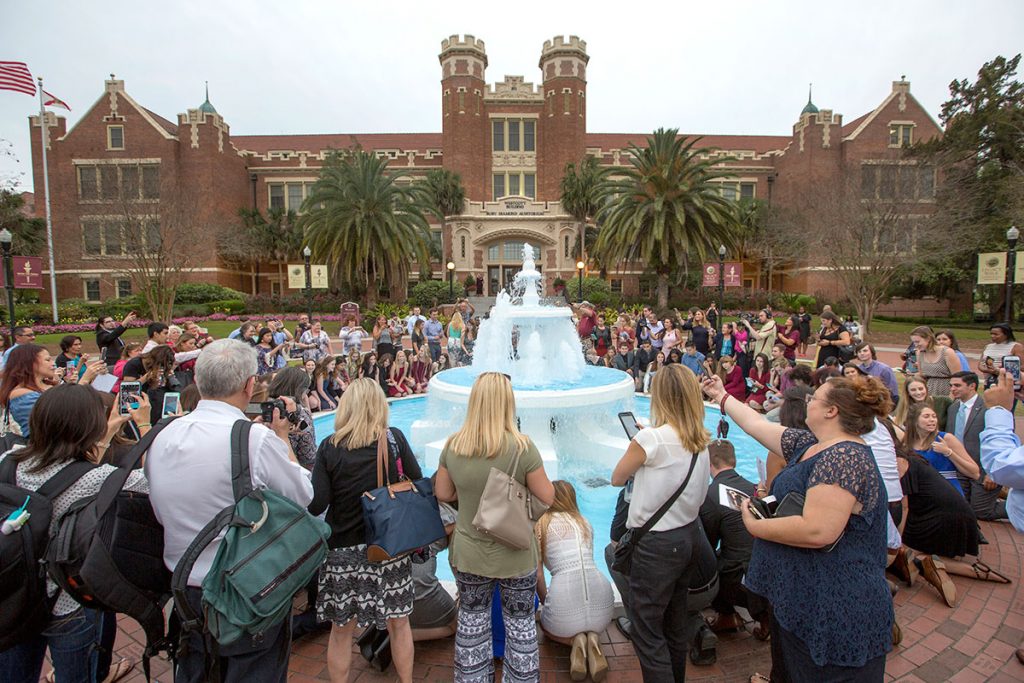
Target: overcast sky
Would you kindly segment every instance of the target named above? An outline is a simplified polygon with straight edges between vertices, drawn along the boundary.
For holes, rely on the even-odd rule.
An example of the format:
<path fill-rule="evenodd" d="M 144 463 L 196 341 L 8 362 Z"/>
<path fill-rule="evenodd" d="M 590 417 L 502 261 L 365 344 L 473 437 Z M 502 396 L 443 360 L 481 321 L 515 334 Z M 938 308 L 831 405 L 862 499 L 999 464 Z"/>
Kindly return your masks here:
<path fill-rule="evenodd" d="M 439 132 L 441 128 L 439 42 L 448 35 L 470 33 L 486 42 L 489 84 L 511 73 L 539 82 L 538 60 L 543 42 L 558 34 L 581 36 L 588 46 L 588 130 L 592 132 L 648 132 L 662 125 L 690 133 L 787 135 L 806 101 L 808 82 L 814 82 L 814 104 L 843 114 L 847 122 L 875 108 L 889 94 L 892 81 L 905 74 L 916 97 L 936 119 L 952 78 L 975 78 L 980 65 L 1000 54 L 1008 57 L 1024 50 L 1024 3 L 1019 0 L 958 0 L 822 2 L 580 2 L 373 2 L 180 0 L 176 2 L 71 1 L 29 2 L 0 0 L 0 60 L 26 61 L 34 75 L 44 76 L 46 89 L 70 104 L 69 129 L 102 95 L 104 79 L 114 72 L 137 102 L 169 119 L 203 101 L 203 81 L 210 81 L 210 99 L 236 134 Z M 0 184 L 32 188 L 27 116 L 38 112 L 38 99 L 0 90 Z"/>

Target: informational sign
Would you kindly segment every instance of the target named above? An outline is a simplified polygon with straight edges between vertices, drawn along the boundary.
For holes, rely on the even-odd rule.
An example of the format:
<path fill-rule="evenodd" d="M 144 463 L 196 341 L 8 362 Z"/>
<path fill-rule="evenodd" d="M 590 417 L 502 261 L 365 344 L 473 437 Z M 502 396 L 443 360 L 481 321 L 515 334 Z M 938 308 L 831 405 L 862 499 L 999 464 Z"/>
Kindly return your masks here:
<path fill-rule="evenodd" d="M 355 317 L 357 323 L 361 321 L 360 307 L 358 303 L 354 302 L 345 302 L 340 307 L 340 312 L 343 322 L 350 316 Z"/>
<path fill-rule="evenodd" d="M 742 274 L 743 276 L 742 262 L 724 262 L 724 287 L 742 287 Z M 719 263 L 705 263 L 703 266 L 703 286 L 708 287 L 717 287 L 719 284 Z"/>
<path fill-rule="evenodd" d="M 15 289 L 41 289 L 43 284 L 42 257 L 35 257 L 12 256 L 13 284 Z M 6 287 L 6 278 L 2 268 L 0 268 L 0 286 Z"/>
<path fill-rule="evenodd" d="M 305 276 L 305 268 L 304 264 L 290 264 L 287 266 L 288 276 L 288 287 L 291 289 L 303 289 L 306 287 Z M 310 266 L 311 276 L 311 281 L 310 286 L 314 289 L 326 289 L 329 287 L 328 280 L 328 270 L 326 265 L 318 265 L 314 264 Z"/>
<path fill-rule="evenodd" d="M 978 253 L 978 271 L 977 284 L 982 285 L 1001 284 L 1005 284 L 1006 278 L 1006 252 Z M 1020 281 L 1018 275 L 1016 281 Z"/>

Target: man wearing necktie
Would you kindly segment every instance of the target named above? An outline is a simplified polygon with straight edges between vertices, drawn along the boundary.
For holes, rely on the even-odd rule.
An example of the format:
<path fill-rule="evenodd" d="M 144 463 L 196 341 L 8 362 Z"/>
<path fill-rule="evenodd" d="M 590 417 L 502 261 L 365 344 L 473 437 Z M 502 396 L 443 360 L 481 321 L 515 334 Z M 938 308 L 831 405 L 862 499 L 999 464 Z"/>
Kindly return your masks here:
<path fill-rule="evenodd" d="M 947 417 L 947 426 L 952 425 L 954 434 L 963 444 L 968 453 L 978 465 L 982 475 L 976 480 L 969 480 L 961 476 L 960 481 L 965 496 L 978 519 L 987 520 L 1007 519 L 1007 515 L 1004 502 L 998 499 L 999 487 L 987 474 L 981 465 L 980 456 L 980 436 L 985 426 L 984 421 L 985 405 L 977 393 L 979 380 L 975 373 L 963 371 L 952 374 L 950 381 L 950 394 L 954 401 L 948 408 Z"/>

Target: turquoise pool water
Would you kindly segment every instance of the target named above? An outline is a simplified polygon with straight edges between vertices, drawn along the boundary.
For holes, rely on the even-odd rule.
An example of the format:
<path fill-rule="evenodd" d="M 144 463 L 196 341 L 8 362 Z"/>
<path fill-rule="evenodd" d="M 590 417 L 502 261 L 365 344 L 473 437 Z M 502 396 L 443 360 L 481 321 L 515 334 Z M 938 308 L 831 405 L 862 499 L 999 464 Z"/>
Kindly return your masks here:
<path fill-rule="evenodd" d="M 608 484 L 611 472 L 570 472 L 564 473 L 566 479 L 576 488 L 578 501 L 582 513 L 590 522 L 594 529 L 595 542 L 594 546 L 596 565 L 607 574 L 603 554 L 608 541 L 611 522 L 619 489 Z M 751 481 L 757 481 L 756 457 L 766 458 L 765 449 L 732 424 L 729 436 L 736 449 L 739 473 Z M 410 435 L 413 422 L 422 416 L 426 406 L 426 397 L 408 399 L 392 402 L 390 408 L 390 425 Z M 318 442 L 331 434 L 333 427 L 333 415 L 322 415 L 315 419 L 316 435 Z M 650 399 L 637 395 L 634 400 L 634 413 L 641 418 L 649 417 Z M 705 424 L 713 435 L 719 421 L 719 412 L 709 407 L 706 411 Z M 453 580 L 446 558 L 442 557 L 438 563 L 438 576 L 443 580 Z M 423 464 L 422 454 L 416 454 Z M 428 477 L 431 472 L 424 471 Z"/>
<path fill-rule="evenodd" d="M 603 387 L 622 381 L 624 375 L 621 371 L 603 367 L 585 366 L 583 374 L 579 379 L 569 382 L 560 382 L 558 388 L 564 390 Z M 474 370 L 472 366 L 464 366 L 445 371 L 443 376 L 445 383 L 468 388 L 472 386 L 480 372 Z M 529 391 L 530 385 L 523 384 L 516 378 L 513 382 L 514 389 Z M 550 386 L 532 388 L 550 389 Z"/>

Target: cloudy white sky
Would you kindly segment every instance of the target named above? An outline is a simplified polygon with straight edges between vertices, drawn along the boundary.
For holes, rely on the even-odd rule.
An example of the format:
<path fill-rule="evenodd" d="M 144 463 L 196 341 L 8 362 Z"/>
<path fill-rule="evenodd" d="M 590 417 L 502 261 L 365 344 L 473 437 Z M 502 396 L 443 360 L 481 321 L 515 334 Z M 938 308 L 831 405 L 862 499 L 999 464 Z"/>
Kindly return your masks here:
<path fill-rule="evenodd" d="M 98 98 L 110 72 L 125 80 L 128 92 L 143 105 L 170 119 L 203 101 L 203 82 L 209 80 L 211 100 L 236 134 L 440 132 L 439 41 L 451 34 L 470 33 L 486 41 L 489 83 L 513 73 L 539 81 L 538 59 L 543 42 L 558 34 L 577 34 L 588 43 L 588 129 L 592 132 L 647 132 L 663 125 L 689 133 L 788 134 L 807 97 L 807 83 L 814 82 L 814 103 L 842 113 L 847 122 L 872 109 L 889 93 L 892 81 L 906 74 L 915 95 L 936 118 L 952 78 L 974 78 L 980 65 L 1000 54 L 1010 56 L 1024 50 L 1024 3 L 1020 0 L 859 0 L 855 2 L 798 2 L 734 0 L 730 2 L 514 2 L 375 2 L 234 0 L 161 2 L 70 0 L 39 2 L 0 0 L 0 60 L 25 61 L 49 91 L 70 103 L 69 128 Z M 32 189 L 27 117 L 38 110 L 38 99 L 0 90 L 0 181 Z"/>

